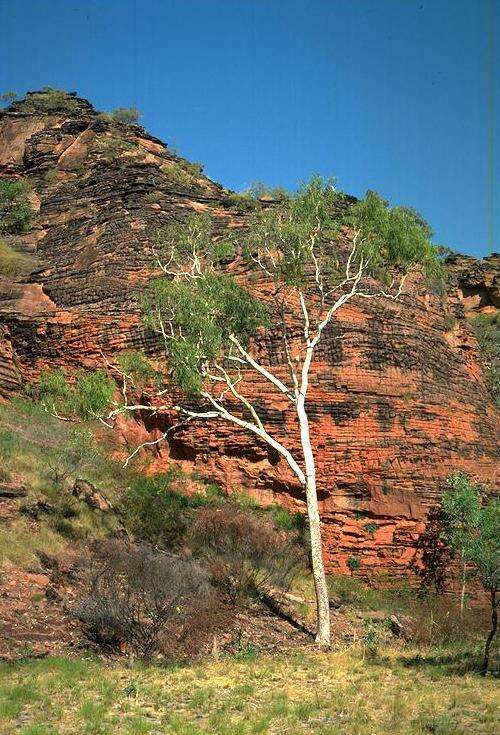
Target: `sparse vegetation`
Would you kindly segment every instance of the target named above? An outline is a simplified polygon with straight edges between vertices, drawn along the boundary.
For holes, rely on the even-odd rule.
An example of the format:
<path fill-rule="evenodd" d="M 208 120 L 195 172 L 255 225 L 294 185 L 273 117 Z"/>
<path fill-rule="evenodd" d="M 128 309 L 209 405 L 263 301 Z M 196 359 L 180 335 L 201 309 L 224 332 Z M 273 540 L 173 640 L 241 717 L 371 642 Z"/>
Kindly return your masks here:
<path fill-rule="evenodd" d="M 25 179 L 0 179 L 0 233 L 4 233 L 19 234 L 28 232 L 31 227 L 34 216 L 34 211 L 28 197 L 30 189 L 30 183 Z"/>
<path fill-rule="evenodd" d="M 167 658 L 176 660 L 199 653 L 202 641 L 222 624 L 221 602 L 210 582 L 209 573 L 192 559 L 157 550 L 145 544 L 134 544 L 121 539 L 110 539 L 94 543 L 86 561 L 80 568 L 77 599 L 73 609 L 74 615 L 84 624 L 88 637 L 102 647 L 113 650 L 127 645 L 130 650 L 146 658 L 159 653 Z"/>
<path fill-rule="evenodd" d="M 49 184 L 53 184 L 57 182 L 59 178 L 58 169 L 56 168 L 50 168 L 45 171 L 44 176 L 44 178 L 43 176 L 45 182 Z"/>
<path fill-rule="evenodd" d="M 278 532 L 270 521 L 255 516 L 229 500 L 219 507 L 206 507 L 200 509 L 189 533 L 189 544 L 195 555 L 208 561 L 215 582 L 231 596 L 257 594 L 270 586 L 287 589 L 303 561 L 299 549 L 292 536 Z"/>
<path fill-rule="evenodd" d="M 113 163 L 125 153 L 134 151 L 138 153 L 138 146 L 134 143 L 123 138 L 120 138 L 114 135 L 98 135 L 96 138 L 96 148 L 101 154 L 104 160 L 109 163 Z"/>
<path fill-rule="evenodd" d="M 33 267 L 33 263 L 30 258 L 14 250 L 4 241 L 0 239 L 0 275 L 12 278 L 27 275 Z"/>
<path fill-rule="evenodd" d="M 189 187 L 193 182 L 193 174 L 178 162 L 173 161 L 168 164 L 162 164 L 161 169 L 162 173 L 168 178 L 168 180 L 183 187 Z"/>
<path fill-rule="evenodd" d="M 184 477 L 173 467 L 168 473 L 151 477 L 141 476 L 134 479 L 130 488 L 124 495 L 122 503 L 125 523 L 136 539 L 142 540 L 164 549 L 176 549 L 183 543 L 189 522 L 192 518 L 192 502 L 182 491 L 184 487 Z"/>
<path fill-rule="evenodd" d="M 139 110 L 133 107 L 127 108 L 119 107 L 114 110 L 111 114 L 111 118 L 116 122 L 127 124 L 137 124 L 139 120 L 140 116 Z"/>
<path fill-rule="evenodd" d="M 135 735 L 161 732 L 176 735 L 252 735 L 271 733 L 275 735 L 467 735 L 475 734 L 492 735 L 497 731 L 497 684 L 493 678 L 482 680 L 466 667 L 472 656 L 469 650 L 461 653 L 454 648 L 432 648 L 427 651 L 411 648 L 405 650 L 379 645 L 377 659 L 371 660 L 364 655 L 364 643 L 327 654 L 301 652 L 291 655 L 265 655 L 250 649 L 243 655 L 223 658 L 189 666 L 148 666 L 138 663 L 131 667 L 109 661 L 105 665 L 91 658 L 79 659 L 50 658 L 0 665 L 0 726 L 4 735 L 48 735 L 54 733 L 99 733 L 107 735 Z"/>
<path fill-rule="evenodd" d="M 486 381 L 487 386 L 496 404 L 500 407 L 500 321 L 498 313 L 479 315 L 473 320 L 472 325 L 476 333 L 479 344 L 484 358 Z"/>
<path fill-rule="evenodd" d="M 46 86 L 39 92 L 28 93 L 25 99 L 19 103 L 19 108 L 26 112 L 58 113 L 61 112 L 72 113 L 77 111 L 79 106 L 75 94 L 69 93 L 63 90 L 55 89 L 49 86 Z"/>

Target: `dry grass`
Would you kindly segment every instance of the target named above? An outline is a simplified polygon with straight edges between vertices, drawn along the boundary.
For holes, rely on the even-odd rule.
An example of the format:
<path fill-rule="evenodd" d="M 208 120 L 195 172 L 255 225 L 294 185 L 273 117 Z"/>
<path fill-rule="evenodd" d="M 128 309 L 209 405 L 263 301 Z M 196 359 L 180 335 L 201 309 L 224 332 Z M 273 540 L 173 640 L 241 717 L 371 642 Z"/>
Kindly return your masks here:
<path fill-rule="evenodd" d="M 253 653 L 190 667 L 172 668 L 115 665 L 91 660 L 48 659 L 3 666 L 0 670 L 0 731 L 6 735 L 116 735 L 163 734 L 190 735 L 255 735 L 259 733 L 304 735 L 312 733 L 324 735 L 423 735 L 427 733 L 442 735 L 488 734 L 496 732 L 495 704 L 496 684 L 492 678 L 484 679 L 472 672 L 458 673 L 452 650 L 440 663 L 430 649 L 423 657 L 412 658 L 412 651 L 386 648 L 376 661 L 367 661 L 360 646 L 329 654 L 298 653 L 294 656 L 257 656 Z"/>

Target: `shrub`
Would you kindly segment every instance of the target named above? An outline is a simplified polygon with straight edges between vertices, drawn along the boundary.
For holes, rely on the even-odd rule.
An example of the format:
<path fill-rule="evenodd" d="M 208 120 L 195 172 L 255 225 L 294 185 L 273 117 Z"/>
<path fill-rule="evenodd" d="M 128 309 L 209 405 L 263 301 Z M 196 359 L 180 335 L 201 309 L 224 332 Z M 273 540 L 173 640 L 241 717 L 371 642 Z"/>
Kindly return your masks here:
<path fill-rule="evenodd" d="M 497 405 L 500 405 L 500 319 L 498 314 L 491 314 L 489 315 L 480 315 L 473 320 L 472 325 L 476 334 L 481 351 L 483 356 L 485 368 L 486 385 Z"/>
<path fill-rule="evenodd" d="M 238 213 L 243 214 L 249 212 L 253 212 L 261 207 L 259 200 L 246 193 L 230 193 L 224 198 L 223 203 L 229 206 L 235 207 Z"/>
<path fill-rule="evenodd" d="M 88 637 L 105 648 L 118 648 L 125 644 L 133 651 L 144 657 L 159 653 L 169 658 L 185 657 L 199 652 L 207 638 L 222 624 L 226 624 L 220 599 L 210 584 L 208 573 L 193 560 L 165 552 L 157 552 L 146 544 L 136 545 L 120 539 L 114 539 L 94 543 L 90 556 L 81 566 L 77 598 L 72 612 L 83 625 Z"/>
<path fill-rule="evenodd" d="M 290 193 L 285 189 L 281 187 L 271 187 L 261 182 L 258 181 L 253 183 L 244 193 L 255 199 L 260 198 L 265 198 L 279 200 L 283 200 L 290 197 Z"/>
<path fill-rule="evenodd" d="M 62 370 L 42 372 L 35 392 L 43 407 L 53 415 L 76 415 L 84 419 L 91 419 L 99 417 L 108 407 L 116 387 L 112 378 L 104 370 L 98 370 L 93 372 L 79 371 L 75 384 L 70 384 Z"/>
<path fill-rule="evenodd" d="M 161 170 L 170 181 L 184 187 L 190 186 L 192 182 L 192 177 L 179 163 L 173 162 L 170 165 L 161 165 Z"/>
<path fill-rule="evenodd" d="M 192 162 L 182 159 L 179 164 L 187 173 L 194 177 L 200 177 L 203 173 L 203 164 L 196 162 Z"/>
<path fill-rule="evenodd" d="M 24 179 L 0 179 L 0 232 L 6 232 L 14 234 L 25 233 L 30 229 L 34 215 L 34 212 L 27 195 L 30 189 L 30 184 Z"/>
<path fill-rule="evenodd" d="M 360 562 L 359 558 L 354 556 L 352 556 L 347 560 L 347 564 L 348 568 L 352 571 L 355 571 L 359 569 L 361 565 Z"/>
<path fill-rule="evenodd" d="M 271 506 L 270 511 L 275 526 L 279 531 L 292 532 L 296 532 L 301 537 L 302 537 L 307 527 L 307 518 L 303 513 L 297 512 L 292 513 L 278 504 Z"/>
<path fill-rule="evenodd" d="M 119 107 L 114 110 L 111 114 L 112 119 L 116 122 L 127 124 L 137 124 L 140 118 L 140 114 L 137 108 L 127 108 Z"/>
<path fill-rule="evenodd" d="M 28 112 L 45 112 L 50 113 L 65 112 L 72 113 L 78 110 L 79 104 L 74 93 L 69 93 L 63 90 L 58 90 L 46 85 L 40 92 L 36 92 L 28 93 L 25 99 L 18 104 L 19 109 Z"/>
<path fill-rule="evenodd" d="M 178 471 L 170 469 L 166 474 L 149 477 L 142 476 L 135 479 L 131 487 L 124 496 L 122 503 L 124 521 L 137 540 L 146 541 L 162 548 L 171 549 L 177 548 L 182 544 L 190 520 L 192 516 L 192 508 L 188 497 L 180 492 L 182 481 Z"/>
<path fill-rule="evenodd" d="M 297 547 L 287 535 L 277 532 L 272 523 L 254 517 L 233 502 L 229 501 L 221 507 L 217 508 L 208 507 L 200 509 L 190 530 L 189 542 L 194 554 L 208 561 L 215 581 L 234 598 L 239 594 L 255 594 L 271 585 L 286 589 L 295 575 L 302 560 L 301 555 Z"/>
<path fill-rule="evenodd" d="M 33 265 L 30 259 L 24 255 L 15 251 L 4 241 L 0 239 L 0 275 L 12 278 L 26 275 L 32 270 Z"/>
<path fill-rule="evenodd" d="M 58 486 L 63 484 L 71 477 L 75 477 L 78 471 L 89 465 L 93 466 L 97 460 L 99 452 L 93 436 L 89 430 L 79 426 L 71 428 L 64 440 L 46 452 L 46 463 L 49 480 Z"/>
<path fill-rule="evenodd" d="M 44 176 L 45 177 L 43 177 L 46 183 L 51 184 L 53 184 L 57 182 L 59 177 L 58 176 L 58 169 L 56 168 L 50 168 L 45 171 Z"/>
<path fill-rule="evenodd" d="M 130 141 L 120 138 L 105 135 L 96 137 L 96 145 L 97 149 L 101 154 L 107 163 L 111 163 L 117 160 L 123 153 L 137 149 L 136 145 Z"/>

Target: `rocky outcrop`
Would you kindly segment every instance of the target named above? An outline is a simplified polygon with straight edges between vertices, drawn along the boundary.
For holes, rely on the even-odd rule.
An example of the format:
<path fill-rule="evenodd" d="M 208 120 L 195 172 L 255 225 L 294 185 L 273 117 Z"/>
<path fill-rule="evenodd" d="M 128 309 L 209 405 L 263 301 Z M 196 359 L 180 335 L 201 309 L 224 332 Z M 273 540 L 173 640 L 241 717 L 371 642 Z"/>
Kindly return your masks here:
<path fill-rule="evenodd" d="M 460 467 L 494 487 L 498 457 L 496 441 L 497 413 L 486 388 L 477 344 L 466 316 L 498 308 L 498 255 L 481 262 L 458 255 L 449 261 L 451 279 L 446 293 L 427 294 L 416 288 L 399 303 L 354 303 L 343 310 L 323 342 L 313 376 L 309 404 L 318 464 L 319 486 L 328 570 L 399 574 L 411 564 L 428 509 L 438 495 L 441 481 L 451 471 Z M 139 126 L 123 125 L 98 115 L 89 103 L 74 96 L 69 109 L 43 109 L 19 103 L 0 113 L 0 175 L 29 178 L 33 185 L 32 201 L 39 211 L 31 233 L 9 237 L 9 245 L 34 257 L 33 273 L 19 281 L 0 280 L 0 390 L 7 396 L 23 382 L 35 379 L 43 368 L 63 367 L 71 371 L 103 365 L 102 353 L 111 355 L 126 348 L 152 348 L 151 339 L 141 326 L 134 297 L 152 273 L 151 241 L 157 229 L 173 219 L 181 221 L 192 211 L 210 211 L 218 228 L 243 226 L 246 220 L 227 191 L 198 172 Z M 302 494 L 286 467 L 262 445 L 230 426 L 206 423 L 170 432 L 168 443 L 156 447 L 153 467 L 159 470 L 176 461 L 231 490 L 244 488 L 265 503 L 279 501 L 293 509 L 304 509 Z M 254 380 L 251 389 L 270 428 L 296 449 L 294 417 L 264 385 Z M 146 417 L 120 425 L 130 443 L 153 437 L 176 421 L 172 414 L 151 420 Z M 277 344 L 258 336 L 253 347 L 279 371 L 280 356 Z M 341 343 L 335 338 L 339 330 L 347 335 Z M 239 278 L 246 279 L 246 271 L 236 269 Z"/>

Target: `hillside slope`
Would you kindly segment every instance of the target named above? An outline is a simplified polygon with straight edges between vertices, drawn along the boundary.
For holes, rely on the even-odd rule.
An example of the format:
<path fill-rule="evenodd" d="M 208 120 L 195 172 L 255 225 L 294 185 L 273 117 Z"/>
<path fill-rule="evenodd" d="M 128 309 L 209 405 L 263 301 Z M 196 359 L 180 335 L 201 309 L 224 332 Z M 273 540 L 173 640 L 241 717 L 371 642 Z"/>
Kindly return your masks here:
<path fill-rule="evenodd" d="M 357 566 L 360 573 L 400 574 L 411 564 L 428 508 L 438 494 L 440 481 L 458 467 L 494 486 L 498 461 L 496 409 L 487 388 L 476 340 L 466 318 L 468 313 L 493 312 L 498 308 L 498 256 L 481 262 L 458 256 L 450 260 L 451 281 L 446 294 L 411 293 L 399 303 L 352 303 L 341 312 L 337 323 L 324 338 L 313 375 L 309 405 L 318 460 L 319 489 L 329 572 Z M 121 124 L 99 115 L 87 101 L 69 94 L 53 102 L 49 92 L 28 94 L 27 100 L 0 112 L 0 177 L 28 178 L 32 186 L 30 197 L 38 212 L 30 232 L 4 236 L 9 246 L 31 258 L 30 274 L 0 278 L 0 391 L 5 397 L 36 377 L 43 368 L 92 368 L 103 365 L 103 357 L 131 347 L 148 349 L 151 343 L 140 322 L 134 296 L 151 275 L 151 245 L 156 229 L 174 218 L 181 221 L 192 211 L 209 211 L 219 228 L 244 226 L 245 214 L 239 200 L 138 126 Z M 172 432 L 168 443 L 158 447 L 154 466 L 160 470 L 175 461 L 230 490 L 243 487 L 265 503 L 278 500 L 290 508 L 304 508 L 300 491 L 286 467 L 248 436 L 226 425 L 204 424 Z M 264 414 L 269 426 L 281 436 L 293 425 L 293 416 L 269 395 L 271 405 Z M 174 415 L 165 415 L 146 427 L 138 420 L 122 426 L 130 443 L 175 422 Z M 276 344 L 259 341 L 253 347 L 273 364 L 280 362 Z M 267 400 L 268 386 L 254 382 L 255 395 Z M 349 334 L 340 348 L 335 329 Z M 293 447 L 294 435 L 288 432 L 286 440 Z"/>

